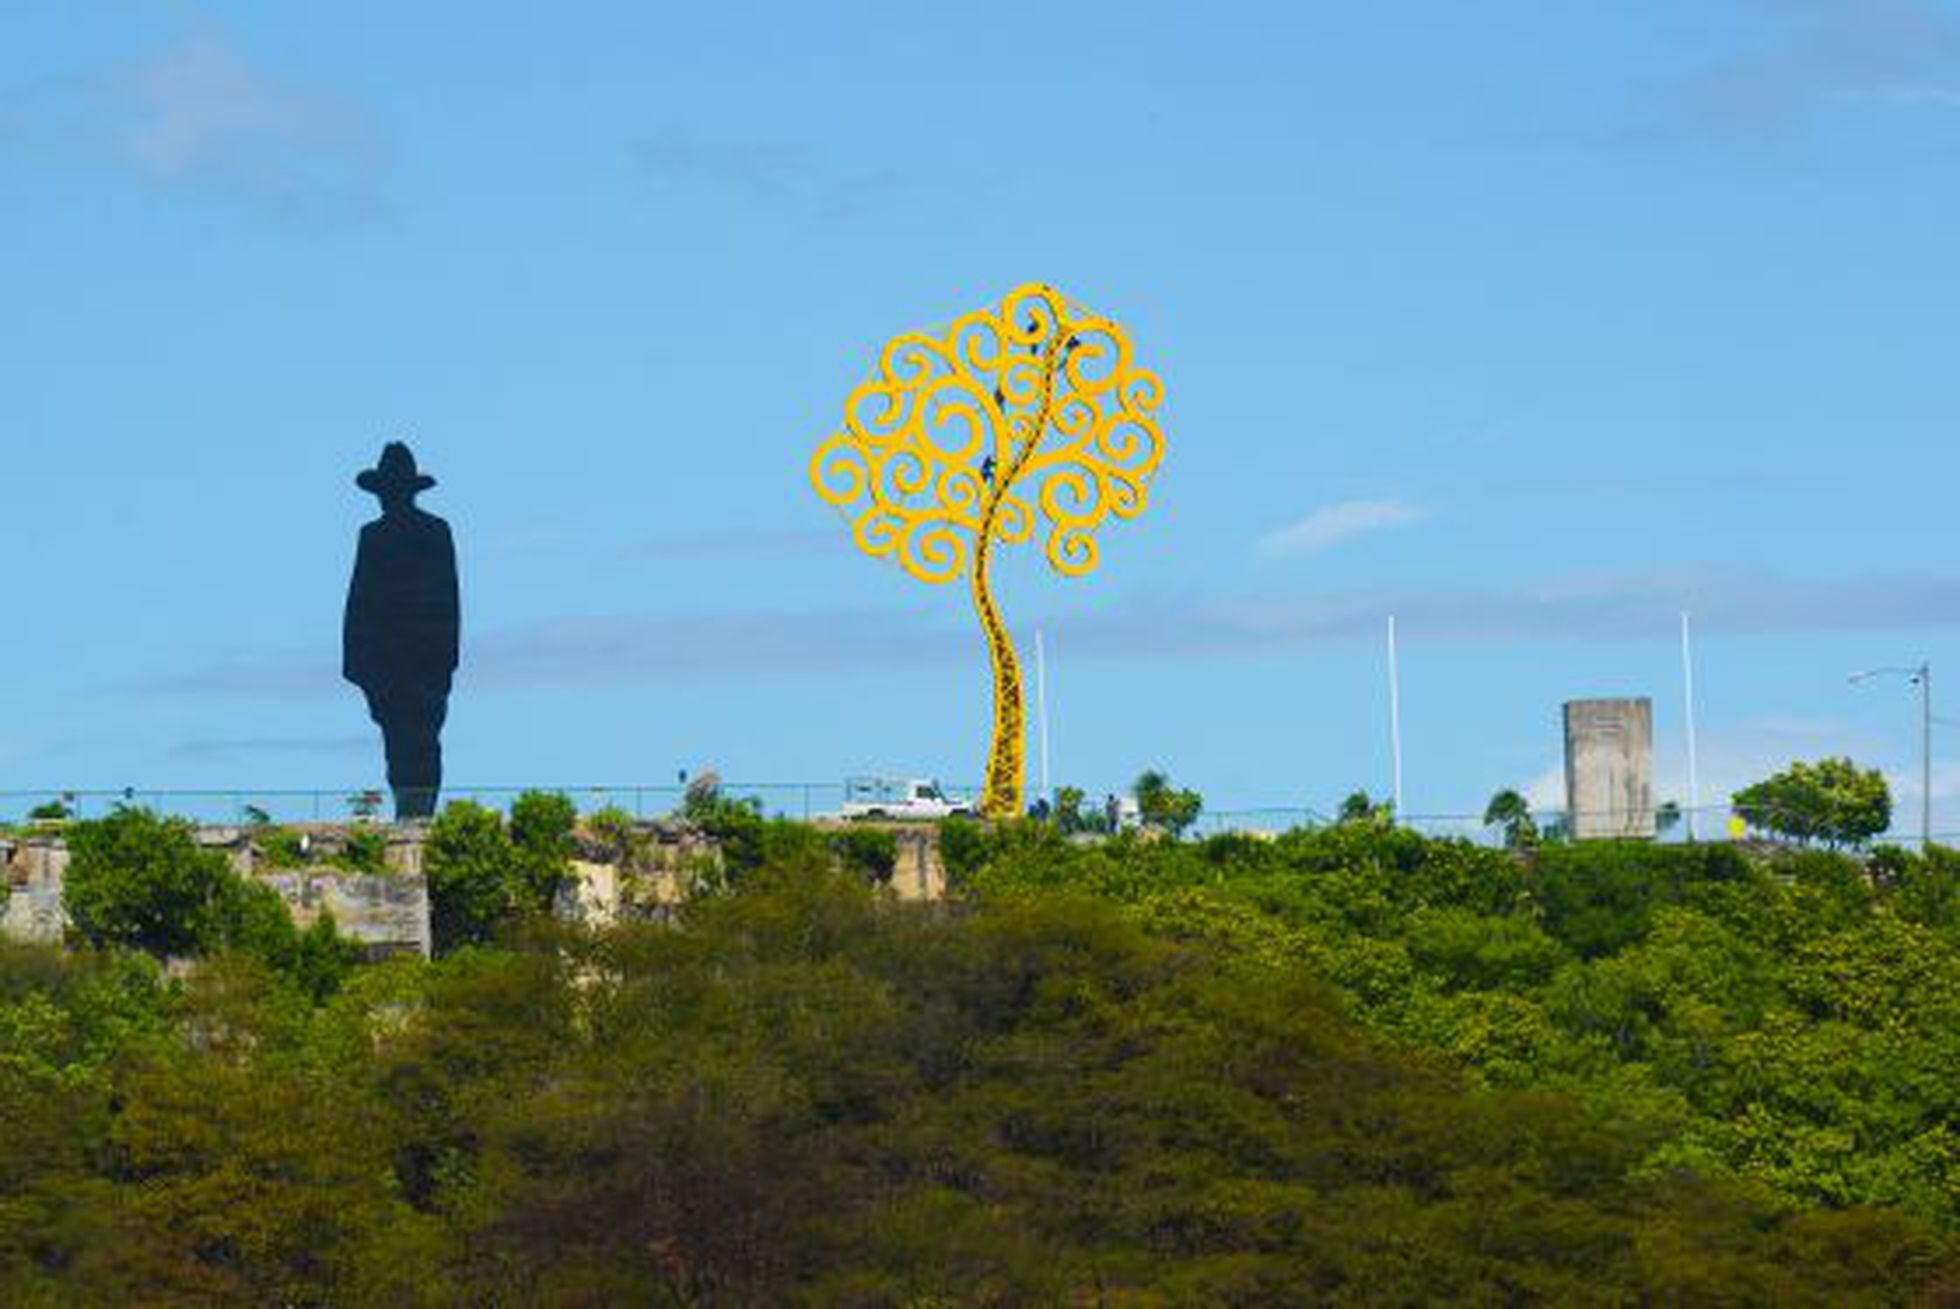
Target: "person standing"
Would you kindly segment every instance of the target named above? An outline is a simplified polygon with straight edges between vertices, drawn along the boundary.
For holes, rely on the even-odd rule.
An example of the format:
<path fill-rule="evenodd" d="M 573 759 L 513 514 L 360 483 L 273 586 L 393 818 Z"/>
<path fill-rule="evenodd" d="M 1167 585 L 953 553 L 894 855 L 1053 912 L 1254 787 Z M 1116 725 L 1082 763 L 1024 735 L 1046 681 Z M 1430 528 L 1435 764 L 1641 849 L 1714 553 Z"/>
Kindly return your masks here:
<path fill-rule="evenodd" d="M 460 606 L 454 546 L 448 523 L 414 505 L 415 496 L 435 485 L 435 479 L 420 472 L 410 448 L 398 441 L 386 444 L 375 467 L 358 474 L 355 484 L 379 498 L 382 517 L 363 525 L 347 598 L 343 632 L 343 677 L 364 691 L 371 717 L 382 729 L 388 777 L 398 819 L 426 818 L 434 814 L 442 773 L 440 737 L 459 654 Z"/>

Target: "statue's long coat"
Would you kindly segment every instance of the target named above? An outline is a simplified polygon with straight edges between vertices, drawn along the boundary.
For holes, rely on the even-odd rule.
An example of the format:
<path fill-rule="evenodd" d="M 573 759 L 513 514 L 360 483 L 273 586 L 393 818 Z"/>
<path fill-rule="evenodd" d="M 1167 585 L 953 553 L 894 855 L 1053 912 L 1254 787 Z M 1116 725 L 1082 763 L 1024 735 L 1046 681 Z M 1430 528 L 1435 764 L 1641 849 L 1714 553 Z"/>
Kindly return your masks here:
<path fill-rule="evenodd" d="M 412 507 L 404 512 L 386 515 L 363 526 L 345 611 L 342 675 L 370 694 L 386 697 L 396 691 L 446 689 L 458 662 L 460 611 L 455 553 L 450 529 L 443 519 Z"/>

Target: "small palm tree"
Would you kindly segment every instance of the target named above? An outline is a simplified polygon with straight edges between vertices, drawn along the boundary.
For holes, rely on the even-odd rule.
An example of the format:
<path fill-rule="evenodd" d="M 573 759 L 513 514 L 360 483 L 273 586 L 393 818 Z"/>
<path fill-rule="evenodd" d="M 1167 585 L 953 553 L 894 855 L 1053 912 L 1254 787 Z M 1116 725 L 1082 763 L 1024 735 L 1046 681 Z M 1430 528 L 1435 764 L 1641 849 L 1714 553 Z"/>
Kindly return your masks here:
<path fill-rule="evenodd" d="M 1509 787 L 1494 794 L 1486 808 L 1484 822 L 1486 826 L 1496 826 L 1502 829 L 1506 846 L 1511 849 L 1523 849 L 1536 845 L 1539 835 L 1537 825 L 1531 814 L 1529 804 L 1519 792 Z"/>

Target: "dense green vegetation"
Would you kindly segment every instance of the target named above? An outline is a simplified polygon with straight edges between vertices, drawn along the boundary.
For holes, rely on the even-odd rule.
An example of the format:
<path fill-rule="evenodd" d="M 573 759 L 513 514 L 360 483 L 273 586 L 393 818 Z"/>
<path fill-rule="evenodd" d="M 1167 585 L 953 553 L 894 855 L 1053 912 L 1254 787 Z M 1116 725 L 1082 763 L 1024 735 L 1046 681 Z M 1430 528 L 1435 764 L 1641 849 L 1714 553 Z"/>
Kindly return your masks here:
<path fill-rule="evenodd" d="M 1864 862 L 1818 850 L 1752 860 L 1731 845 L 1667 846 L 1631 842 L 1544 845 L 1525 858 L 1387 828 L 1348 824 L 1263 841 L 1227 836 L 1196 844 L 1123 842 L 1078 847 L 1033 830 L 952 843 L 968 884 L 987 898 L 1088 889 L 1170 939 L 1204 941 L 1280 975 L 1305 967 L 1339 987 L 1353 1016 L 1377 1032 L 1447 1057 L 1485 1086 L 1569 1093 L 1642 1139 L 1645 1171 L 1684 1167 L 1735 1171 L 1806 1205 L 1891 1205 L 1949 1230 L 1960 1224 L 1960 859 L 1937 847 L 1927 859 L 1886 848 Z"/>
<path fill-rule="evenodd" d="M 161 944 L 149 919 L 73 953 L 0 945 L 0 1304 L 1290 1304 L 1551 1303 L 1904 1304 L 1960 1297 L 1952 1117 L 1960 1060 L 1960 897 L 1953 860 L 1880 853 L 1868 868 L 1822 851 L 1760 864 L 1727 847 L 1547 846 L 1522 858 L 1360 822 L 1276 839 L 1070 841 L 1043 827 L 944 830 L 962 894 L 948 906 L 901 905 L 877 890 L 879 851 L 724 806 L 703 816 L 727 828 L 732 857 L 670 921 L 574 932 L 539 913 L 568 841 L 563 808 L 542 803 L 512 821 L 461 806 L 444 817 L 461 926 L 443 957 L 356 967 L 328 988 L 220 931 L 196 941 L 202 965 L 173 981 L 141 950 Z M 146 869 L 184 904 L 219 901 L 164 824 L 125 817 L 97 866 Z"/>

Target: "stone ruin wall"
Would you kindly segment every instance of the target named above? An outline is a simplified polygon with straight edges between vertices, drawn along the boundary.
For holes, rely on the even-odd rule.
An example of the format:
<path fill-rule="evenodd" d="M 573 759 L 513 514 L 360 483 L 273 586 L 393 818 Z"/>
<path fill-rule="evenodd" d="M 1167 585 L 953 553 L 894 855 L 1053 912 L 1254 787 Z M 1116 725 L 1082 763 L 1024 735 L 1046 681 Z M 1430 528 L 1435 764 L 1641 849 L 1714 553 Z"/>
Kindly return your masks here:
<path fill-rule="evenodd" d="M 679 825 L 640 824 L 638 830 L 647 843 L 627 866 L 589 856 L 573 860 L 573 882 L 559 898 L 558 915 L 568 920 L 601 927 L 624 918 L 659 916 L 685 898 L 687 881 L 701 869 L 719 866 L 720 851 L 713 839 Z M 888 888 L 900 901 L 929 901 L 944 898 L 946 879 L 934 826 L 878 824 L 896 837 L 896 859 Z M 818 820 L 811 825 L 823 831 L 841 830 L 846 824 L 836 820 Z M 598 852 L 588 847 L 583 854 L 593 856 Z"/>
<path fill-rule="evenodd" d="M 55 839 L 31 840 L 0 842 L 0 870 L 4 871 L 5 902 L 0 902 L 0 936 L 22 941 L 59 944 L 67 921 L 62 902 L 62 885 L 69 858 L 65 844 Z"/>
<path fill-rule="evenodd" d="M 422 863 L 425 828 L 378 826 L 386 835 L 385 874 L 359 873 L 330 866 L 326 861 L 342 850 L 350 826 L 338 824 L 293 824 L 284 829 L 304 837 L 317 865 L 299 869 L 266 867 L 246 828 L 231 826 L 198 828 L 198 844 L 224 851 L 235 870 L 276 890 L 301 928 L 329 913 L 343 935 L 361 944 L 371 959 L 404 953 L 430 954 L 430 910 Z M 639 823 L 634 856 L 623 865 L 586 840 L 572 864 L 572 882 L 560 896 L 556 911 L 568 921 L 601 927 L 624 919 L 663 917 L 682 897 L 696 873 L 719 866 L 720 850 L 713 839 L 681 824 Z M 59 945 L 67 923 L 61 892 L 70 854 L 57 828 L 0 840 L 0 938 Z M 891 825 L 897 840 L 897 860 L 889 887 L 900 901 L 938 900 L 947 889 L 934 828 Z"/>

